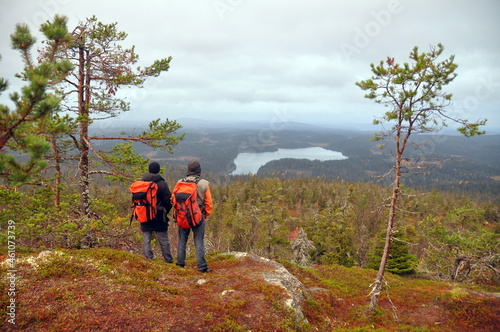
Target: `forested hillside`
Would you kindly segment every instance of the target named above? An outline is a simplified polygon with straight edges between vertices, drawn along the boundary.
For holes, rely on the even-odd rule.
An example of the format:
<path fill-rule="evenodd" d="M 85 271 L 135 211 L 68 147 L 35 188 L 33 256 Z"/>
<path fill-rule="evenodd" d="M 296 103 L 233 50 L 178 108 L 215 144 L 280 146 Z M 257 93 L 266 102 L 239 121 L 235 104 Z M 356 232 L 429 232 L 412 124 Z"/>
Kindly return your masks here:
<path fill-rule="evenodd" d="M 365 267 L 376 266 L 380 256 L 380 245 L 387 217 L 388 189 L 371 183 L 354 183 L 313 178 L 280 179 L 276 178 L 243 177 L 224 185 L 215 184 L 221 179 L 213 178 L 209 172 L 206 176 L 211 181 L 215 208 L 207 229 L 207 248 L 209 252 L 243 251 L 274 259 L 282 259 L 310 264 L 335 264 Z M 406 188 L 403 194 L 397 217 L 393 263 L 390 271 L 403 274 L 423 273 L 432 278 L 498 284 L 499 207 L 491 202 L 476 201 L 436 191 L 422 192 Z M 80 217 L 76 208 L 79 196 L 69 182 L 59 207 L 54 206 L 52 190 L 31 188 L 15 192 L 1 188 L 1 219 L 4 227 L 10 219 L 15 226 L 18 248 L 31 250 L 66 248 L 112 247 L 140 253 L 141 247 L 137 221 L 129 227 L 130 197 L 127 186 L 101 180 L 93 183 L 92 219 Z M 175 174 L 182 176 L 185 167 L 170 167 L 167 179 L 172 187 Z M 170 227 L 175 248 L 175 224 Z M 5 243 L 7 233 L 1 234 Z"/>

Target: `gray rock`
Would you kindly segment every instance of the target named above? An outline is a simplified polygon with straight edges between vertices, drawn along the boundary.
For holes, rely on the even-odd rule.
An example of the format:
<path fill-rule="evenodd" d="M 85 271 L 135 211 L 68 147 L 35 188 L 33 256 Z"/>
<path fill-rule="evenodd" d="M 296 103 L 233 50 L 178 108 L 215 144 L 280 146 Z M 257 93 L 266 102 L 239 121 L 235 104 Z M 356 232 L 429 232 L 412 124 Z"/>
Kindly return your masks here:
<path fill-rule="evenodd" d="M 266 263 L 274 268 L 274 271 L 262 273 L 263 278 L 267 283 L 281 287 L 284 289 L 288 297 L 284 304 L 295 312 L 297 319 L 307 321 L 304 316 L 301 307 L 306 289 L 304 285 L 281 264 L 272 260 L 258 256 L 254 254 L 245 252 L 230 252 L 227 254 L 233 255 L 237 258 L 250 258 L 257 261 Z"/>

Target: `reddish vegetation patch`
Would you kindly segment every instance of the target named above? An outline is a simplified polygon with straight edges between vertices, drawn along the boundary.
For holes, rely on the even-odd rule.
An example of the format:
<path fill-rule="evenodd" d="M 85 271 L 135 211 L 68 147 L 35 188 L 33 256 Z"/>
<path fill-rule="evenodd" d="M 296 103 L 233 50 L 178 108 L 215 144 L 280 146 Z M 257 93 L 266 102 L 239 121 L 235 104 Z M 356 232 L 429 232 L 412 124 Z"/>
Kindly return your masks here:
<path fill-rule="evenodd" d="M 207 256 L 213 273 L 203 274 L 195 271 L 195 261 L 191 259 L 186 269 L 158 261 L 148 261 L 139 256 L 116 250 L 100 249 L 66 251 L 48 256 L 44 259 L 17 260 L 16 325 L 9 324 L 6 319 L 2 319 L 2 331 L 28 330 L 33 331 L 247 331 L 318 331 L 379 329 L 385 331 L 496 331 L 500 315 L 500 299 L 488 293 L 475 293 L 444 283 L 386 275 L 389 289 L 381 293 L 378 310 L 374 316 L 367 317 L 369 285 L 374 279 L 376 271 L 336 266 L 322 266 L 306 269 L 284 262 L 285 267 L 300 280 L 306 289 L 302 310 L 309 324 L 295 321 L 295 316 L 284 304 L 287 296 L 281 287 L 270 285 L 263 281 L 263 274 L 273 272 L 276 267 L 261 261 L 248 258 L 238 259 L 228 255 Z M 9 299 L 4 291 L 0 297 L 2 317 L 7 317 L 5 309 Z M 4 277 L 1 286 L 6 289 L 7 285 Z"/>
<path fill-rule="evenodd" d="M 273 270 L 269 265 L 251 260 L 226 259 L 210 263 L 214 273 L 202 274 L 191 268 L 181 268 L 171 264 L 147 261 L 138 256 L 109 250 L 93 260 L 91 252 L 81 250 L 68 253 L 62 256 L 50 256 L 55 261 L 40 263 L 37 268 L 22 262 L 18 268 L 22 280 L 18 284 L 16 325 L 4 322 L 3 330 L 72 331 L 93 329 L 111 331 L 139 331 L 145 328 L 149 331 L 222 331 L 235 330 L 270 331 L 279 330 L 280 326 L 292 320 L 292 313 L 283 306 L 285 297 L 281 288 L 269 285 L 263 281 L 261 274 Z M 3 303 L 9 299 L 1 298 Z"/>
<path fill-rule="evenodd" d="M 370 284 L 375 278 L 375 271 L 337 266 L 320 266 L 309 269 L 298 268 L 289 264 L 284 265 L 308 288 L 308 295 L 304 303 L 303 312 L 308 321 L 321 331 L 330 331 L 339 329 L 376 328 L 393 331 L 410 331 L 414 330 L 429 331 L 483 331 L 498 331 L 500 320 L 500 298 L 496 296 L 483 297 L 466 292 L 463 298 L 455 298 L 452 294 L 453 286 L 440 282 L 425 280 L 398 277 L 390 274 L 386 275 L 388 287 L 381 294 L 376 314 L 372 318 L 366 315 L 369 299 Z"/>

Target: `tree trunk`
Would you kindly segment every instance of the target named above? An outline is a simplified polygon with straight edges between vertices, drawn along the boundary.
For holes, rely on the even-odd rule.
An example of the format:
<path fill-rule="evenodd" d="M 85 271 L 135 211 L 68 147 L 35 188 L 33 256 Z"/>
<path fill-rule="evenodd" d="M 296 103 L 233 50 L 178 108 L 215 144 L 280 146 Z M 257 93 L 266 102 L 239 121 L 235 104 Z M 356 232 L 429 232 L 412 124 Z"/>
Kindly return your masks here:
<path fill-rule="evenodd" d="M 61 158 L 58 147 L 57 146 L 56 137 L 54 136 L 51 138 L 52 148 L 54 152 L 55 168 L 56 175 L 55 173 L 55 177 L 56 183 L 55 190 L 55 205 L 58 211 L 60 211 L 60 204 L 61 198 L 60 200 L 61 192 L 61 177 L 62 179 L 61 170 Z"/>
<path fill-rule="evenodd" d="M 403 149 L 401 149 L 400 142 L 400 132 L 398 132 L 396 143 L 396 152 L 397 150 L 396 164 L 395 181 L 393 186 L 393 190 L 387 228 L 386 233 L 386 237 L 384 249 L 378 272 L 375 280 L 372 286 L 371 297 L 368 311 L 369 315 L 373 314 L 377 306 L 380 293 L 382 287 L 382 283 L 388 259 L 395 219 L 397 202 L 399 195 L 400 189 L 401 171 L 402 153 L 404 149 L 404 142 L 403 145 Z"/>
<path fill-rule="evenodd" d="M 79 133 L 80 137 L 79 144 L 79 152 L 80 156 L 79 165 L 80 202 L 80 212 L 82 216 L 88 215 L 90 211 L 89 186 L 90 188 L 89 173 L 89 157 L 88 134 L 89 111 L 88 109 L 89 99 L 85 97 L 90 93 L 90 88 L 87 84 L 88 74 L 84 71 L 86 70 L 85 65 L 86 60 L 85 57 L 85 51 L 83 47 L 80 47 L 79 52 L 78 102 L 78 110 L 80 118 L 79 121 Z"/>
<path fill-rule="evenodd" d="M 89 189 L 90 185 L 89 176 L 89 148 L 85 139 L 88 135 L 88 128 L 84 124 L 80 124 L 80 160 L 79 164 L 80 188 L 80 192 L 81 196 L 80 201 L 80 211 L 83 216 L 88 215 L 90 209 L 89 202 L 90 202 L 89 195 Z"/>
<path fill-rule="evenodd" d="M 455 259 L 455 263 L 453 271 L 451 275 L 451 280 L 454 281 L 460 281 L 458 282 L 465 280 L 471 270 L 471 266 L 470 262 L 469 257 L 462 255 L 463 256 L 459 256 Z M 461 278 L 460 276 L 461 273 L 464 275 Z M 464 270 L 466 272 L 462 273 Z"/>

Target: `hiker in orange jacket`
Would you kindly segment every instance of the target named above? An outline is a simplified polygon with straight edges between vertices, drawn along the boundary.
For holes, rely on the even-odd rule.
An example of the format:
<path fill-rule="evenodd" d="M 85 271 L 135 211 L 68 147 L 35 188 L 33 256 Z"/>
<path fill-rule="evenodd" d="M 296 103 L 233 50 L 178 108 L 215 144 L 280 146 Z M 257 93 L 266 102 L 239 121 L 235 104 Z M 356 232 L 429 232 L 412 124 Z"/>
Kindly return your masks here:
<path fill-rule="evenodd" d="M 204 273 L 213 271 L 208 267 L 205 257 L 205 252 L 204 239 L 206 220 L 212 212 L 213 208 L 213 204 L 208 181 L 200 178 L 201 174 L 201 167 L 198 161 L 195 160 L 188 163 L 188 170 L 185 178 L 178 181 L 188 181 L 197 182 L 197 193 L 198 203 L 202 208 L 205 219 L 196 226 L 192 228 L 178 228 L 179 239 L 178 242 L 178 255 L 176 264 L 182 267 L 185 267 L 186 250 L 186 246 L 191 229 L 193 233 L 197 262 L 197 270 Z"/>

